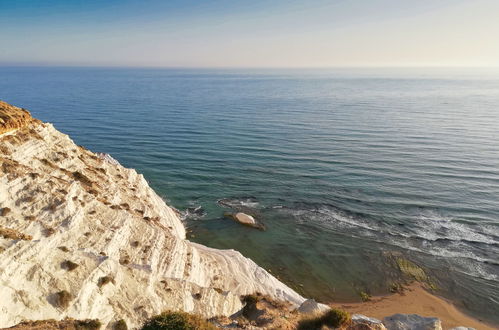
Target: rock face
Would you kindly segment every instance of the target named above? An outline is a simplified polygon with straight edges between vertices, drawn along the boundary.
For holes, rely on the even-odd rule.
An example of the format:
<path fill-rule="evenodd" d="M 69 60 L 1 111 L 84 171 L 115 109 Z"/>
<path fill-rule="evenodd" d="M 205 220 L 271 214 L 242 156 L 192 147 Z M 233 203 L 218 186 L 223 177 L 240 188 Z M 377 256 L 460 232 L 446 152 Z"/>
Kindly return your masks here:
<path fill-rule="evenodd" d="M 395 314 L 388 317 L 383 318 L 383 323 L 388 330 L 442 330 L 441 322 L 438 318 L 424 317 L 420 316 L 416 314 Z"/>
<path fill-rule="evenodd" d="M 123 318 L 130 328 L 138 327 L 145 319 L 166 309 L 179 310 L 196 313 L 208 318 L 217 315 L 230 315 L 242 309 L 240 296 L 257 292 L 299 306 L 305 299 L 247 258 L 233 250 L 217 250 L 185 240 L 185 230 L 177 215 L 149 186 L 143 176 L 106 157 L 99 157 L 82 147 L 76 146 L 70 138 L 56 130 L 52 125 L 36 121 L 24 110 L 6 105 L 3 101 L 0 105 L 1 130 L 0 141 L 0 221 L 0 228 L 11 235 L 0 236 L 0 327 L 12 326 L 24 320 L 54 319 L 59 320 L 69 317 L 76 319 L 99 319 L 104 327 Z"/>

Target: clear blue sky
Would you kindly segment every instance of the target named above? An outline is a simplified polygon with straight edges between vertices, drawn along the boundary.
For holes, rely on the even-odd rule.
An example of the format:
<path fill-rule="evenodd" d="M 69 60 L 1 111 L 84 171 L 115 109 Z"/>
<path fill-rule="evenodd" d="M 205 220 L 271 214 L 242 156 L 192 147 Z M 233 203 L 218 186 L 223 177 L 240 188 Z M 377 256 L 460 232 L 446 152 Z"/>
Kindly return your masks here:
<path fill-rule="evenodd" d="M 499 66 L 499 0 L 329 0 L 286 1 L 276 0 L 229 1 L 103 0 L 0 0 L 0 65 L 89 65 L 197 67 L 313 67 L 360 66 Z"/>

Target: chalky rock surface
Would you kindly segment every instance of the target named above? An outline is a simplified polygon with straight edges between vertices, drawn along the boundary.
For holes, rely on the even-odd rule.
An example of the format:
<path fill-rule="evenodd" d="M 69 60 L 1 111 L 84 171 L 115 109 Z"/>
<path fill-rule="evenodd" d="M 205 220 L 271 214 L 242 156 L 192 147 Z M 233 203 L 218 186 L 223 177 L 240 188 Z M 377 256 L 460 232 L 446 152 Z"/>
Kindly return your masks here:
<path fill-rule="evenodd" d="M 56 130 L 52 125 L 32 119 L 28 112 L 1 102 L 0 107 L 0 246 L 0 327 L 12 326 L 24 320 L 61 319 L 68 317 L 79 319 L 98 319 L 108 328 L 117 320 L 124 319 L 130 328 L 139 327 L 145 319 L 166 309 L 179 310 L 196 313 L 208 318 L 217 315 L 230 315 L 242 309 L 241 295 L 259 292 L 281 300 L 286 300 L 298 307 L 305 299 L 237 251 L 212 249 L 186 240 L 184 227 L 175 211 L 167 205 L 149 186 L 144 177 L 132 169 L 125 168 L 110 157 L 95 154 L 74 144 L 68 136 Z M 63 291 L 70 294 L 68 301 L 61 302 L 60 296 Z"/>

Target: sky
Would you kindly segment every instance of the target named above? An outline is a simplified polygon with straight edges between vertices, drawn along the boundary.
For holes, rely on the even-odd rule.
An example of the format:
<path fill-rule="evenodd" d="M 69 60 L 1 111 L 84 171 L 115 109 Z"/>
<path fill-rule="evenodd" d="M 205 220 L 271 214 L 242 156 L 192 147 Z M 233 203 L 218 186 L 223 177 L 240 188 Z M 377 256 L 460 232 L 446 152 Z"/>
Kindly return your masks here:
<path fill-rule="evenodd" d="M 284 67 L 288 68 L 337 67 L 490 66 L 499 67 L 499 0 L 291 0 L 206 0 L 202 1 L 128 0 L 0 0 L 0 65 L 123 66 L 169 67 Z"/>

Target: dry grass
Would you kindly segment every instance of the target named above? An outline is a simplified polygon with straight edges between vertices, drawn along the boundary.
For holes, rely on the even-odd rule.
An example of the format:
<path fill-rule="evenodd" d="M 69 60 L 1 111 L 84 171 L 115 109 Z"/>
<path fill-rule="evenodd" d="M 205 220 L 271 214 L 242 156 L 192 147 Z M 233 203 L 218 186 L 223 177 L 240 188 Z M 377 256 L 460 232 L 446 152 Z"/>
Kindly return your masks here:
<path fill-rule="evenodd" d="M 11 211 L 11 209 L 7 207 L 3 208 L 2 209 L 0 212 L 0 216 L 4 216 L 4 217 L 8 215 Z"/>
<path fill-rule="evenodd" d="M 73 179 L 79 181 L 82 185 L 83 187 L 87 189 L 91 189 L 93 186 L 93 182 L 86 176 L 80 172 L 78 171 L 73 171 L 72 174 Z"/>
<path fill-rule="evenodd" d="M 51 227 L 46 227 L 43 232 L 45 236 L 45 237 L 49 237 L 53 235 L 55 233 L 55 229 Z"/>
<path fill-rule="evenodd" d="M 121 265 L 128 265 L 130 262 L 130 260 L 128 256 L 122 258 L 121 257 L 119 261 Z"/>
<path fill-rule="evenodd" d="M 55 293 L 54 298 L 54 302 L 57 308 L 58 307 L 63 308 L 67 308 L 73 298 L 73 297 L 68 291 L 64 290 Z"/>
<path fill-rule="evenodd" d="M 65 261 L 61 263 L 61 268 L 66 269 L 68 271 L 72 271 L 79 267 L 79 265 L 69 260 L 65 260 Z"/>
<path fill-rule="evenodd" d="M 47 159 L 40 159 L 40 161 L 42 164 L 55 170 L 57 170 L 60 168 Z"/>
<path fill-rule="evenodd" d="M 75 320 L 71 318 L 66 318 L 60 321 L 52 320 L 24 321 L 8 329 L 21 330 L 96 330 L 100 329 L 101 325 L 100 320 Z"/>
<path fill-rule="evenodd" d="M 122 319 L 118 321 L 116 321 L 113 325 L 113 330 L 128 330 L 128 328 L 126 322 Z"/>
<path fill-rule="evenodd" d="M 32 236 L 30 235 L 24 234 L 18 231 L 13 229 L 5 228 L 0 227 L 0 236 L 1 236 L 7 239 L 20 240 L 32 240 Z"/>
<path fill-rule="evenodd" d="M 24 175 L 28 172 L 29 168 L 27 166 L 23 165 L 16 161 L 11 159 L 8 159 L 0 157 L 0 173 L 6 174 L 9 180 L 12 180 Z"/>
<path fill-rule="evenodd" d="M 100 288 L 109 283 L 114 283 L 114 277 L 110 276 L 106 276 L 99 278 L 97 286 Z"/>
<path fill-rule="evenodd" d="M 166 311 L 161 314 L 153 317 L 150 319 L 143 325 L 142 330 L 192 330 L 196 329 L 209 330 L 215 330 L 217 329 L 214 325 L 203 319 L 200 316 L 183 312 Z"/>
<path fill-rule="evenodd" d="M 334 309 L 329 310 L 322 314 L 310 316 L 308 316 L 300 320 L 298 324 L 298 330 L 308 330 L 323 329 L 324 327 L 337 328 L 343 327 L 349 325 L 351 322 L 351 317 L 349 313 L 345 311 L 332 308 Z"/>
<path fill-rule="evenodd" d="M 8 147 L 2 144 L 1 146 L 0 144 L 0 153 L 4 155 L 11 155 L 12 152 L 11 151 Z"/>

